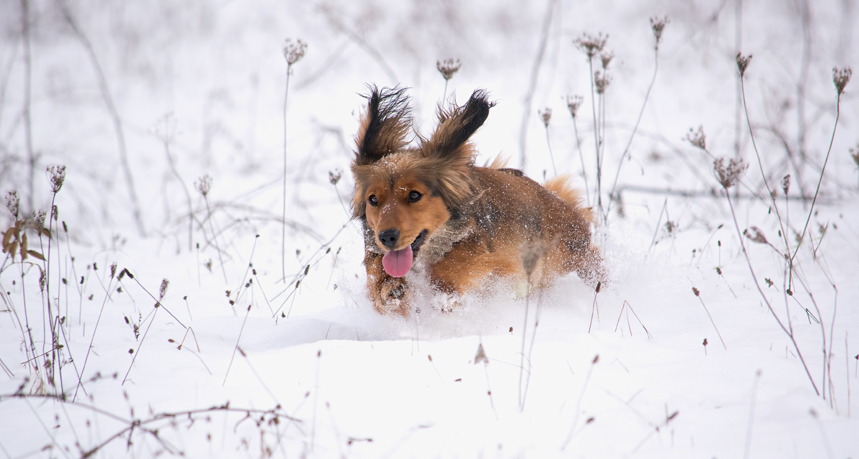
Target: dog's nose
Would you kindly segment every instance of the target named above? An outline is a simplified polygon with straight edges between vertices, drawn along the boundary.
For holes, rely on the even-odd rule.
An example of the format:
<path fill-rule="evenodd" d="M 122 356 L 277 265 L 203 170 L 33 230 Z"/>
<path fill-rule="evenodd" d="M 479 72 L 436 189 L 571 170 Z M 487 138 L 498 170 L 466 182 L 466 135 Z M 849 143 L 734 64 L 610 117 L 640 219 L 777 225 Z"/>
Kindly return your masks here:
<path fill-rule="evenodd" d="M 379 238 L 380 242 L 386 247 L 392 250 L 396 245 L 400 235 L 400 231 L 397 229 L 389 229 L 379 232 Z"/>

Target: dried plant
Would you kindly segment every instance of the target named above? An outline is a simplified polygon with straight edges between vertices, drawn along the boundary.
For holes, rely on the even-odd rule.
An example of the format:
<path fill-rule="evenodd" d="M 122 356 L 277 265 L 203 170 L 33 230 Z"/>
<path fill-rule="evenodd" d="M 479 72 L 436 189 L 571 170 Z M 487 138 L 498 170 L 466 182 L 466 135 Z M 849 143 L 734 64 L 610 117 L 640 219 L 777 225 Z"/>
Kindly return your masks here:
<path fill-rule="evenodd" d="M 211 189 L 212 179 L 207 173 L 201 177 L 195 182 L 195 188 L 199 193 L 205 197 L 207 197 Z"/>
<path fill-rule="evenodd" d="M 608 35 L 601 32 L 595 37 L 585 32 L 580 37 L 573 40 L 573 43 L 577 46 L 579 50 L 587 55 L 589 59 L 591 59 L 603 50 L 604 47 L 608 38 Z"/>
<path fill-rule="evenodd" d="M 601 64 L 603 69 L 606 70 L 611 62 L 615 56 L 613 52 L 609 51 L 605 52 L 602 52 L 600 55 Z"/>
<path fill-rule="evenodd" d="M 661 41 L 663 31 L 666 25 L 670 22 L 669 17 L 665 16 L 661 18 L 655 16 L 650 18 L 651 28 L 655 37 L 656 42 L 654 47 L 658 48 Z"/>
<path fill-rule="evenodd" d="M 842 68 L 835 67 L 833 70 L 833 82 L 836 88 L 838 95 L 843 95 L 844 89 L 850 80 L 852 73 L 852 69 L 848 67 L 849 68 Z"/>
<path fill-rule="evenodd" d="M 753 242 L 761 244 L 769 244 L 766 238 L 761 230 L 757 226 L 752 226 L 744 231 L 743 233 L 747 238 Z"/>
<path fill-rule="evenodd" d="M 744 56 L 739 52 L 736 57 L 736 61 L 739 72 L 741 77 L 743 76 L 753 56 L 752 55 Z"/>
<path fill-rule="evenodd" d="M 12 215 L 15 220 L 18 220 L 19 217 L 20 199 L 17 194 L 17 191 L 9 191 L 5 196 L 6 206 L 9 211 Z"/>
<path fill-rule="evenodd" d="M 286 39 L 283 49 L 283 53 L 287 62 L 287 66 L 283 106 L 283 191 L 282 214 L 282 247 L 281 251 L 282 265 L 282 280 L 286 280 L 286 273 L 285 250 L 286 240 L 287 174 L 288 170 L 287 139 L 287 115 L 288 99 L 290 75 L 292 74 L 292 66 L 297 62 L 304 57 L 308 45 L 300 39 L 294 41 L 291 39 Z"/>
<path fill-rule="evenodd" d="M 686 139 L 689 143 L 698 148 L 705 151 L 707 150 L 706 145 L 706 137 L 702 126 L 698 126 L 700 127 L 696 131 L 690 128 L 686 136 Z"/>
<path fill-rule="evenodd" d="M 450 80 L 456 73 L 461 67 L 461 63 L 459 59 L 445 59 L 437 62 L 437 68 L 445 80 Z"/>
<path fill-rule="evenodd" d="M 596 92 L 601 95 L 605 93 L 605 91 L 610 84 L 612 79 L 610 75 L 606 72 L 596 71 L 594 75 L 595 79 Z"/>
<path fill-rule="evenodd" d="M 51 165 L 47 169 L 51 176 L 50 178 L 52 191 L 55 194 L 59 192 L 62 187 L 64 183 L 66 171 L 66 165 Z"/>
<path fill-rule="evenodd" d="M 549 128 L 548 127 L 551 119 L 552 113 L 552 109 L 548 107 L 541 109 L 538 110 L 538 114 L 539 114 L 545 127 Z"/>
<path fill-rule="evenodd" d="M 566 95 L 566 103 L 569 111 L 571 115 L 575 120 L 577 112 L 583 102 L 583 97 L 579 95 Z"/>
<path fill-rule="evenodd" d="M 307 45 L 303 40 L 299 39 L 293 41 L 292 39 L 286 39 L 283 48 L 283 54 L 289 67 L 300 60 L 305 56 Z"/>
<path fill-rule="evenodd" d="M 783 178 L 781 183 L 783 192 L 784 192 L 785 196 L 787 196 L 789 191 L 791 182 L 791 178 L 790 174 L 786 174 Z"/>
<path fill-rule="evenodd" d="M 856 149 L 852 148 L 849 149 L 849 153 L 855 164 L 859 167 L 859 145 L 855 148 Z M 8 197 L 7 199 L 7 207 L 8 205 Z"/>
<path fill-rule="evenodd" d="M 329 180 L 332 185 L 337 185 L 337 184 L 340 180 L 342 177 L 342 171 L 338 169 L 336 169 L 332 171 L 329 171 Z"/>
<path fill-rule="evenodd" d="M 727 190 L 737 183 L 748 167 L 742 159 L 729 158 L 727 167 L 724 161 L 728 158 L 721 157 L 714 160 L 714 174 L 718 182 Z"/>

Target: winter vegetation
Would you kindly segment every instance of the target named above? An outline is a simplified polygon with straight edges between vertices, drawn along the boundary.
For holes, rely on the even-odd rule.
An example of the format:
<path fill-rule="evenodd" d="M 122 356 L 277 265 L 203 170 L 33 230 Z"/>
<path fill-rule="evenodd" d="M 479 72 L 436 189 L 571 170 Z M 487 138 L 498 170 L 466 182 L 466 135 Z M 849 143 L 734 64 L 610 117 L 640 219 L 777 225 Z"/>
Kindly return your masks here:
<path fill-rule="evenodd" d="M 6 0 L 0 15 L 0 233 L 0 457 L 644 457 L 859 458 L 859 108 L 851 67 L 859 61 L 854 26 L 859 20 L 854 1 L 811 0 L 455 2 L 203 1 Z M 567 173 L 598 220 L 592 229 L 610 281 L 594 289 L 572 274 L 546 288 L 522 289 L 498 278 L 451 309 L 425 284 L 410 317 L 378 314 L 367 294 L 362 228 L 352 217 L 354 139 L 369 86 L 408 88 L 417 134 L 427 135 L 440 101 L 464 102 L 475 89 L 485 89 L 496 106 L 472 139 L 481 165 L 501 157 L 539 183 Z"/>

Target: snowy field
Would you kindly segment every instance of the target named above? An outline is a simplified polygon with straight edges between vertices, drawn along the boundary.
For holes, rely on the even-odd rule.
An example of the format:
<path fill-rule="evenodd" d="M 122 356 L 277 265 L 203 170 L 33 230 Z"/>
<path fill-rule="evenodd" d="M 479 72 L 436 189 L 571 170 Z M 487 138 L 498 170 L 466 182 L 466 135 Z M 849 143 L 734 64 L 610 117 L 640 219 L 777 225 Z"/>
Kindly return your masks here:
<path fill-rule="evenodd" d="M 859 458 L 859 100 L 846 68 L 859 62 L 859 6 L 850 0 L 603 1 L 205 1 L 4 0 L 0 5 L 0 188 L 11 211 L 0 209 L 4 249 L 0 269 L 0 457 L 328 457 Z M 480 165 L 501 154 L 536 180 L 567 173 L 602 217 L 596 236 L 611 282 L 597 293 L 572 274 L 524 299 L 500 280 L 443 314 L 431 299 L 409 318 L 379 316 L 367 298 L 360 224 L 350 221 L 352 149 L 367 84 L 408 87 L 418 132 L 430 132 L 437 103 L 452 92 L 461 104 L 478 87 L 498 103 L 474 138 Z M 608 37 L 601 52 L 613 54 L 606 71 L 597 52 L 592 69 L 610 80 L 600 95 L 592 86 L 586 44 Z M 714 171 L 714 158 L 742 158 L 748 167 L 726 191 Z M 284 45 L 307 44 L 305 55 L 287 68 Z M 436 61 L 456 58 L 462 66 L 446 83 Z M 737 52 L 752 56 L 740 85 Z M 668 17 L 658 47 L 653 27 Z M 582 96 L 574 119 L 566 101 Z M 32 212 L 44 212 L 41 232 Z M 28 257 L 20 256 L 26 234 Z"/>

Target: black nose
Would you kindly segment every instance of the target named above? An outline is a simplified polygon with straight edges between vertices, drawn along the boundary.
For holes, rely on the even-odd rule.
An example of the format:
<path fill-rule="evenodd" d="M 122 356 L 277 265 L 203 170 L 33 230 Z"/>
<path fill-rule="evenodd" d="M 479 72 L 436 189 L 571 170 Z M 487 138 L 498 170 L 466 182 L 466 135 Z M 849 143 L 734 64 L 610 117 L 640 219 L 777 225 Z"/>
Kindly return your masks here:
<path fill-rule="evenodd" d="M 400 235 L 400 231 L 397 229 L 388 229 L 380 232 L 379 235 L 379 241 L 386 247 L 391 249 L 395 247 Z"/>

